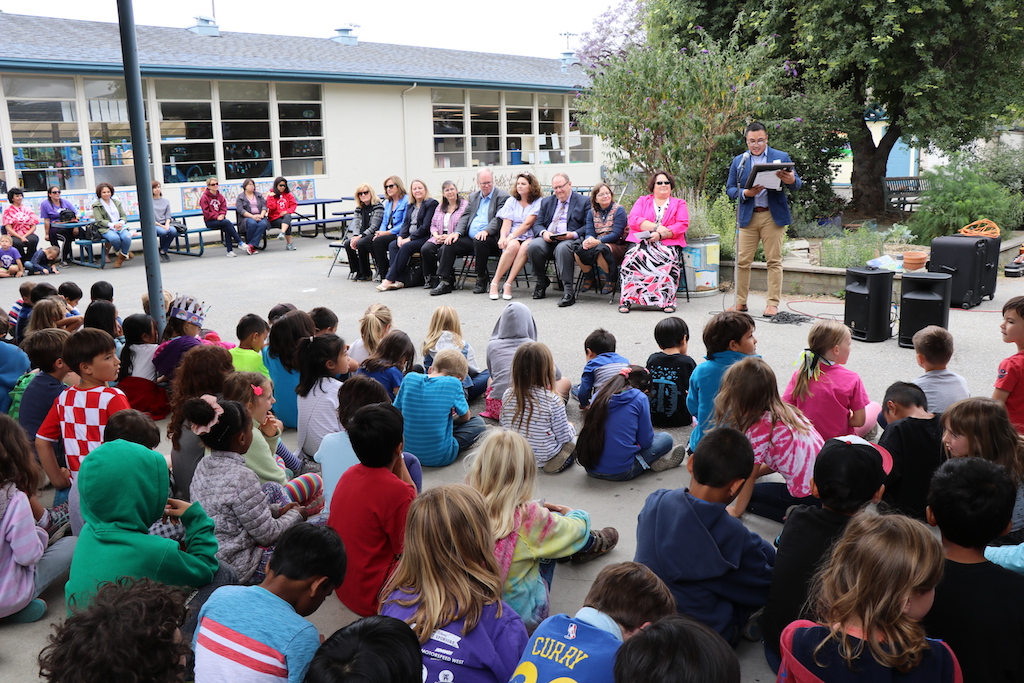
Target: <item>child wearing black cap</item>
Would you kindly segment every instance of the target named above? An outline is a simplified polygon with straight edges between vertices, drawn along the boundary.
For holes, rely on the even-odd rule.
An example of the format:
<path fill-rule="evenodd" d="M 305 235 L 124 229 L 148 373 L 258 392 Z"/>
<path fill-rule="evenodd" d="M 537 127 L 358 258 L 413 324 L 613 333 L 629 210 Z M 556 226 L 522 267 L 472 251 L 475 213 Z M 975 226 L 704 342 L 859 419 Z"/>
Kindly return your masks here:
<path fill-rule="evenodd" d="M 886 450 L 852 435 L 826 440 L 815 462 L 811 484 L 812 495 L 822 500 L 822 508 L 803 505 L 791 508 L 778 542 L 778 550 L 768 600 L 762 614 L 761 623 L 766 660 L 776 673 L 781 660 L 779 645 L 782 631 L 789 623 L 800 618 L 815 570 L 830 554 L 832 545 L 842 534 L 851 517 L 871 502 L 878 502 L 882 497 L 886 475 L 892 469 L 892 459 Z"/>

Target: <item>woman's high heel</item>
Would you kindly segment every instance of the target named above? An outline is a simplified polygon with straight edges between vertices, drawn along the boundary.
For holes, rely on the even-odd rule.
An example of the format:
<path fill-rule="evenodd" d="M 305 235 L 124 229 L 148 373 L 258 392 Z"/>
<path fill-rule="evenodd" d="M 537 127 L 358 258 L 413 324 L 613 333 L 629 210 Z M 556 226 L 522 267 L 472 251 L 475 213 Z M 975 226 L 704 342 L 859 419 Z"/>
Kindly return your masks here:
<path fill-rule="evenodd" d="M 512 295 L 511 291 L 512 289 L 512 284 L 507 282 L 504 285 L 503 290 L 502 299 L 507 300 L 512 300 Z"/>
<path fill-rule="evenodd" d="M 489 292 L 489 298 L 492 300 L 498 300 L 499 298 L 498 287 L 500 286 L 496 283 L 492 283 Z"/>

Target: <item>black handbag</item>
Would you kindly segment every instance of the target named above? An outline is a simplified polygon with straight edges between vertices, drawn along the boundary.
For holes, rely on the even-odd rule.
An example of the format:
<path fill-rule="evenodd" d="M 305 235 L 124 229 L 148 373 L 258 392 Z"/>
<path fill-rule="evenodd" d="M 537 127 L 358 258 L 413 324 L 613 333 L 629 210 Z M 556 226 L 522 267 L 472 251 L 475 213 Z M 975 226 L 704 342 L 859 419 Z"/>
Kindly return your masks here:
<path fill-rule="evenodd" d="M 77 216 L 76 212 L 70 209 L 64 208 L 59 213 L 59 222 L 77 222 Z"/>
<path fill-rule="evenodd" d="M 95 242 L 102 241 L 102 237 L 97 226 L 93 223 L 82 226 L 78 228 L 78 240 L 87 240 Z"/>
<path fill-rule="evenodd" d="M 178 235 L 185 235 L 187 231 L 187 227 L 182 221 L 171 220 L 170 223 L 172 227 L 176 229 Z"/>

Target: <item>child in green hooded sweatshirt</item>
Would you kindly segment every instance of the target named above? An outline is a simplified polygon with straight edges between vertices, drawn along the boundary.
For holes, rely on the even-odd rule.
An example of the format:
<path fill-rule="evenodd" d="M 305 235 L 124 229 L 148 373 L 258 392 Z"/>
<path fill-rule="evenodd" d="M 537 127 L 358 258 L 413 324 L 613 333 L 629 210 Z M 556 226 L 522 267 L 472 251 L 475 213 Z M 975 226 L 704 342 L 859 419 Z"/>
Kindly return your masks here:
<path fill-rule="evenodd" d="M 145 577 L 171 586 L 202 588 L 212 584 L 220 566 L 216 556 L 218 545 L 214 532 L 214 523 L 199 504 L 168 498 L 169 472 L 165 457 L 143 445 L 119 439 L 103 444 L 91 452 L 79 472 L 78 485 L 81 511 L 85 524 L 79 537 L 65 590 L 68 612 L 87 609 L 99 584 L 126 576 L 137 578 Z M 165 515 L 180 520 L 184 528 L 184 551 L 177 541 L 146 533 L 151 525 Z M 224 574 L 234 573 L 226 569 L 220 572 L 224 583 L 237 583 Z"/>

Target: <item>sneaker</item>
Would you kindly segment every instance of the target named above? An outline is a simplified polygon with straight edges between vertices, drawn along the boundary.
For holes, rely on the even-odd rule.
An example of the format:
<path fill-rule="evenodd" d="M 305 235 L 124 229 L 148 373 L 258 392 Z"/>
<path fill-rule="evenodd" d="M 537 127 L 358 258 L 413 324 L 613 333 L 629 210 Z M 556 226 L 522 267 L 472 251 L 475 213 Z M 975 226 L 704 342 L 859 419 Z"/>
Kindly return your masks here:
<path fill-rule="evenodd" d="M 0 622 L 16 624 L 21 623 L 32 623 L 37 621 L 44 617 L 47 609 L 47 605 L 43 600 L 36 598 L 31 601 L 28 605 L 21 610 L 0 620 Z"/>
<path fill-rule="evenodd" d="M 544 463 L 542 468 L 545 473 L 552 474 L 560 473 L 572 465 L 575 459 L 573 449 L 570 447 L 574 444 L 569 444 L 570 448 L 564 448 L 551 459 Z"/>
<path fill-rule="evenodd" d="M 257 253 L 257 248 L 253 246 L 250 244 L 251 245 L 246 245 L 246 250 L 249 255 L 253 255 Z"/>
<path fill-rule="evenodd" d="M 572 555 L 570 559 L 573 564 L 580 564 L 588 562 L 611 551 L 616 545 L 619 539 L 619 534 L 615 528 L 607 527 L 598 531 L 591 531 L 592 541 L 590 548 Z"/>
<path fill-rule="evenodd" d="M 286 250 L 291 251 L 295 251 L 297 250 L 294 244 L 289 242 L 286 246 Z"/>
<path fill-rule="evenodd" d="M 687 449 L 686 445 L 678 445 L 671 452 L 659 458 L 652 463 L 650 469 L 655 472 L 660 472 L 679 467 L 682 462 L 685 458 Z"/>
<path fill-rule="evenodd" d="M 742 638 L 750 642 L 759 642 L 762 638 L 762 632 L 761 621 L 764 608 L 762 607 L 751 615 L 742 629 L 741 634 Z"/>
<path fill-rule="evenodd" d="M 226 256 L 232 258 L 234 258 L 238 255 L 233 251 L 228 251 L 226 254 Z"/>
<path fill-rule="evenodd" d="M 280 231 L 276 237 L 277 240 L 282 240 L 282 241 L 286 239 L 286 235 L 284 231 Z"/>
<path fill-rule="evenodd" d="M 169 263 L 170 259 L 168 254 L 164 252 L 161 252 L 159 256 L 160 260 L 160 262 L 165 263 Z"/>

